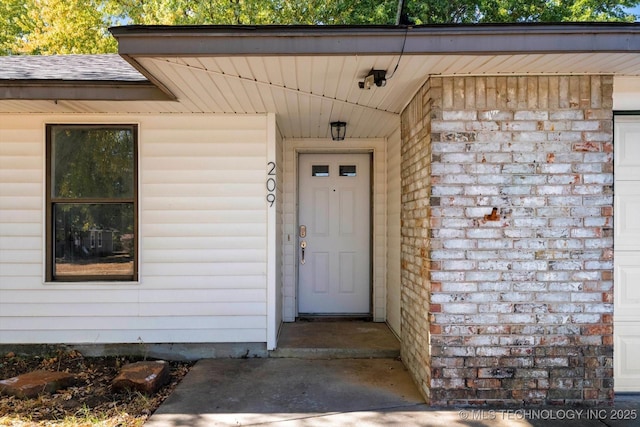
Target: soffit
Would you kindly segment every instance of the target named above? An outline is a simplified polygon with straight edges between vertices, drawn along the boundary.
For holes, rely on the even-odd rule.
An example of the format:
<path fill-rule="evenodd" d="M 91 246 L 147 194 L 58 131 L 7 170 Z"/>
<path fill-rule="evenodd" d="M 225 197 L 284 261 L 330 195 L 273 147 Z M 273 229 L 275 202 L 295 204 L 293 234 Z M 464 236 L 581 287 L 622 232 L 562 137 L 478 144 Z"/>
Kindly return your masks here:
<path fill-rule="evenodd" d="M 640 75 L 640 54 L 622 53 L 567 53 L 561 54 L 494 55 L 402 55 L 295 56 L 167 57 L 137 57 L 136 61 L 145 71 L 163 84 L 187 110 L 200 113 L 226 113 L 245 114 L 275 112 L 278 118 L 278 126 L 285 137 L 306 138 L 329 138 L 329 122 L 338 120 L 348 122 L 348 136 L 362 138 L 389 136 L 399 125 L 399 114 L 429 76 L 492 76 L 586 74 Z M 386 86 L 363 90 L 357 86 L 371 69 L 388 70 Z"/>

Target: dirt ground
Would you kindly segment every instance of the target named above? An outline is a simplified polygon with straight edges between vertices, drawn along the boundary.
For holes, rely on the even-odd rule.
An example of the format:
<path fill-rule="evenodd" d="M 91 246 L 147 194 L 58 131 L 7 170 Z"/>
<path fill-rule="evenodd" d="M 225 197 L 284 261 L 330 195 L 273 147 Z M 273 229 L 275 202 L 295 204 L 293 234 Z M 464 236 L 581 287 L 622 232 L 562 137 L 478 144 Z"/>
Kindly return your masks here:
<path fill-rule="evenodd" d="M 68 427 L 75 426 L 132 427 L 141 426 L 168 396 L 190 369 L 193 363 L 187 362 L 170 362 L 171 382 L 154 395 L 148 396 L 132 391 L 116 393 L 111 390 L 111 383 L 123 365 L 141 360 L 125 357 L 85 357 L 75 351 L 39 356 L 21 356 L 10 353 L 0 357 L 0 379 L 7 379 L 35 370 L 44 370 L 68 372 L 76 375 L 77 380 L 75 385 L 54 394 L 48 394 L 32 399 L 21 399 L 4 395 L 0 396 L 0 426 L 25 427 Z"/>

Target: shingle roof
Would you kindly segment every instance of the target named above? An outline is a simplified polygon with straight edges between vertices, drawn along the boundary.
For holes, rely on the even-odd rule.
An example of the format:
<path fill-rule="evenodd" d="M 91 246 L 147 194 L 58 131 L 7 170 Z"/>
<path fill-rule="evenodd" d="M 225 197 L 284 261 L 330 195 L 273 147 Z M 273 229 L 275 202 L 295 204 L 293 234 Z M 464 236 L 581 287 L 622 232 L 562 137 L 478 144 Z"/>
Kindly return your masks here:
<path fill-rule="evenodd" d="M 39 56 L 0 56 L 0 80 L 53 80 L 76 81 L 113 82 L 144 82 L 148 80 L 117 54 L 99 54 L 97 55 L 61 55 Z"/>

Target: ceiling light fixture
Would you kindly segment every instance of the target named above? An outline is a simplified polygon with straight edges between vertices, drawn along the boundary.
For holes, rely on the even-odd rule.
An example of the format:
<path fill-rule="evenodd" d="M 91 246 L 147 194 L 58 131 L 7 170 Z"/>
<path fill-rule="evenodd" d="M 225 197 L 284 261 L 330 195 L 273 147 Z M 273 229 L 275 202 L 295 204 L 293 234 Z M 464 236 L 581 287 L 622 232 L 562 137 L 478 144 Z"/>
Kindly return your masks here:
<path fill-rule="evenodd" d="M 346 131 L 346 122 L 340 121 L 335 121 L 330 123 L 331 129 L 331 134 L 332 140 L 337 141 L 341 141 L 345 139 Z"/>
<path fill-rule="evenodd" d="M 364 80 L 358 83 L 360 89 L 370 90 L 374 84 L 378 87 L 384 87 L 386 84 L 386 70 L 378 70 L 372 69 L 369 73 L 364 79 Z"/>

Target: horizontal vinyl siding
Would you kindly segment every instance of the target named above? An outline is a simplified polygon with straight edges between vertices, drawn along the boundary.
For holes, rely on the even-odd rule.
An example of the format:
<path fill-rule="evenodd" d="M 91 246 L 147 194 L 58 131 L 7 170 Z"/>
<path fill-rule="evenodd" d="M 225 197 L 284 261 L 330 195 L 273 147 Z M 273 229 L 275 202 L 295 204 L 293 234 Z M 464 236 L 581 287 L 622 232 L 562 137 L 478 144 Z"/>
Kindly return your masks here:
<path fill-rule="evenodd" d="M 266 342 L 266 210 L 264 182 L 266 162 L 267 116 L 48 116 L 0 116 L 0 343 L 220 342 Z M 44 283 L 44 127 L 45 123 L 139 123 L 139 283 Z"/>
<path fill-rule="evenodd" d="M 38 287 L 42 285 L 43 268 L 42 264 L 44 245 L 43 225 L 44 175 L 44 144 L 42 127 L 17 117 L 0 117 L 0 316 L 9 316 L 7 305 L 12 302 L 4 292 L 4 288 L 21 287 Z M 5 331 L 3 327 L 0 331 L 0 339 L 4 338 Z"/>

